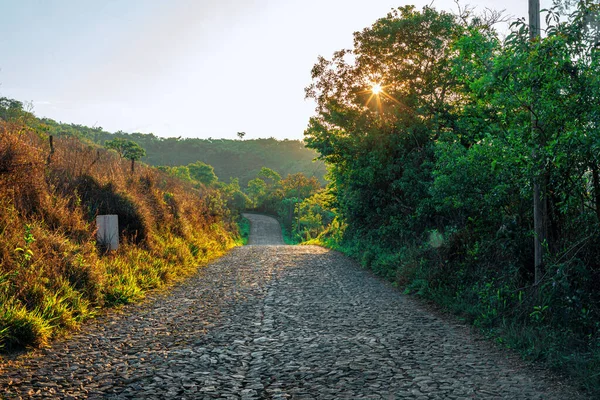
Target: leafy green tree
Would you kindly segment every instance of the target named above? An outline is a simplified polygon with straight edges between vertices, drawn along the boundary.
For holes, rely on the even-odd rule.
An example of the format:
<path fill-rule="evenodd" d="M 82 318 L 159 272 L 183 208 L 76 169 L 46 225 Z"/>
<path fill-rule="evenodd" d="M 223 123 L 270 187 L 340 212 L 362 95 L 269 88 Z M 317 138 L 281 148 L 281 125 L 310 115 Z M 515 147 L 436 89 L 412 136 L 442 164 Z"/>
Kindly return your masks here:
<path fill-rule="evenodd" d="M 125 158 L 131 160 L 131 171 L 133 174 L 135 166 L 135 162 L 141 158 L 146 155 L 146 151 L 139 145 L 137 143 L 127 139 L 116 138 L 116 139 L 105 141 L 105 148 L 114 150 L 118 153 L 120 158 Z"/>
<path fill-rule="evenodd" d="M 23 104 L 22 102 L 4 97 L 0 97 L 0 119 L 7 121 L 12 121 L 20 117 L 24 113 Z"/>
<path fill-rule="evenodd" d="M 277 208 L 278 214 L 282 217 L 283 223 L 290 231 L 299 230 L 299 203 L 316 193 L 321 189 L 321 185 L 315 177 L 308 178 L 303 173 L 298 173 L 289 175 L 280 181 L 281 189 L 281 193 Z M 294 227 L 294 220 L 296 222 Z"/>
<path fill-rule="evenodd" d="M 281 182 L 281 178 L 280 174 L 275 171 L 271 169 L 266 167 L 262 167 L 257 177 L 264 180 L 268 185 L 272 186 L 277 183 Z"/>
<path fill-rule="evenodd" d="M 187 167 L 189 170 L 191 178 L 205 185 L 206 186 L 210 186 L 217 182 L 218 179 L 214 172 L 214 168 L 211 166 L 200 161 L 199 161 L 190 164 L 189 163 Z"/>
<path fill-rule="evenodd" d="M 190 174 L 190 169 L 186 166 L 175 166 L 171 167 L 161 167 L 161 169 L 166 170 L 169 174 L 178 178 L 186 182 L 193 183 L 193 180 Z"/>
<path fill-rule="evenodd" d="M 296 233 L 302 240 L 308 240 L 316 238 L 322 233 L 327 230 L 333 221 L 336 215 L 332 208 L 333 197 L 326 190 L 322 190 L 307 198 L 298 204 L 298 221 Z"/>
<path fill-rule="evenodd" d="M 248 182 L 247 193 L 251 200 L 253 208 L 258 208 L 261 206 L 265 196 L 267 192 L 267 185 L 262 179 L 256 178 Z"/>
<path fill-rule="evenodd" d="M 458 101 L 455 89 L 456 83 L 452 76 L 452 42 L 464 30 L 453 15 L 426 7 L 420 12 L 410 5 L 393 11 L 364 30 L 355 34 L 354 49 L 337 51 L 331 61 L 321 57 L 312 70 L 313 82 L 307 89 L 307 96 L 317 102 L 317 115 L 312 118 L 305 133 L 307 145 L 317 150 L 330 167 L 333 190 L 337 195 L 338 210 L 349 227 L 347 231 L 360 236 L 377 232 L 387 232 L 384 240 L 391 244 L 415 239 L 419 232 L 424 232 L 423 218 L 428 218 L 429 191 L 434 155 L 433 145 L 442 133 L 453 126 L 452 111 Z"/>
<path fill-rule="evenodd" d="M 123 158 L 124 154 L 129 142 L 127 139 L 115 138 L 116 139 L 108 140 L 104 143 L 104 147 L 108 149 L 115 150 L 118 154 L 120 158 Z"/>
<path fill-rule="evenodd" d="M 292 197 L 303 199 L 311 196 L 319 190 L 321 186 L 317 179 L 314 177 L 308 178 L 303 173 L 289 174 L 285 179 L 281 180 L 281 185 L 284 191 L 285 197 L 291 198 Z"/>
<path fill-rule="evenodd" d="M 30 104 L 26 106 L 23 102 L 17 100 L 4 97 L 0 97 L 0 120 L 27 125 L 29 128 L 38 132 L 45 131 L 45 125 L 37 118 L 34 115 L 31 111 L 32 107 Z"/>
<path fill-rule="evenodd" d="M 223 192 L 229 208 L 233 210 L 239 214 L 246 209 L 252 206 L 250 198 L 242 191 L 237 178 L 233 178 L 229 184 L 222 184 L 220 189 Z"/>

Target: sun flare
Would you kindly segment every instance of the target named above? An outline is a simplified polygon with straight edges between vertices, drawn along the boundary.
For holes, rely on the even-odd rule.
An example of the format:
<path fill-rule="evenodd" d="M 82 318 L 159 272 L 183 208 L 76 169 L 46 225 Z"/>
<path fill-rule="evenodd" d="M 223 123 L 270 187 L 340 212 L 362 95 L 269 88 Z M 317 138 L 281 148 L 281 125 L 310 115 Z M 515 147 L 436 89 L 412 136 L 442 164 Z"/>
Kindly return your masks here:
<path fill-rule="evenodd" d="M 383 85 L 381 81 L 379 83 L 370 81 L 368 86 L 362 91 L 358 94 L 368 96 L 364 106 L 369 107 L 373 101 L 376 108 L 379 112 L 383 112 L 384 103 L 391 101 L 401 106 L 403 106 L 398 100 L 391 95 L 386 92 L 386 89 L 392 85 Z"/>

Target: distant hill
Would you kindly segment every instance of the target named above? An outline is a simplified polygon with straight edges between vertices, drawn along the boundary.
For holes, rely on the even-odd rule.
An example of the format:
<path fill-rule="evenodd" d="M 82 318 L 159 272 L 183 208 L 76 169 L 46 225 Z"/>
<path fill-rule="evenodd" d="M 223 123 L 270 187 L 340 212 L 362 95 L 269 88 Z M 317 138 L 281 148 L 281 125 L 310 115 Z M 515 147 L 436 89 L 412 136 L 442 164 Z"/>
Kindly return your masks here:
<path fill-rule="evenodd" d="M 163 165 L 168 166 L 186 165 L 196 161 L 201 161 L 214 167 L 215 173 L 221 181 L 228 182 L 230 178 L 238 178 L 242 186 L 255 177 L 262 167 L 267 167 L 276 171 L 283 177 L 294 173 L 303 172 L 307 177 L 315 176 L 324 184 L 326 169 L 323 161 L 313 161 L 317 156 L 316 152 L 305 147 L 302 141 L 298 140 L 257 139 L 247 140 L 171 138 L 163 138 L 150 134 L 118 132 L 110 133 L 98 128 L 92 128 L 80 125 L 59 123 L 50 119 L 41 119 L 42 124 L 47 125 L 48 133 L 58 136 L 77 136 L 99 144 L 115 138 L 125 138 L 135 141 L 146 150 L 147 155 L 141 160 L 153 166 Z"/>

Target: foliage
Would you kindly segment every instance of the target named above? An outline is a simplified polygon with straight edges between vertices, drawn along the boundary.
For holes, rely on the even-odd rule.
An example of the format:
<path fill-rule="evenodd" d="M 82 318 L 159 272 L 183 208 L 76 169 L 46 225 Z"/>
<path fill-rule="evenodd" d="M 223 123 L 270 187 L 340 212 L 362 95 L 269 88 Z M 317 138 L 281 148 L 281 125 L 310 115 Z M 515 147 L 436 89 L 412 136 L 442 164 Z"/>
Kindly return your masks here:
<path fill-rule="evenodd" d="M 117 138 L 105 142 L 105 147 L 108 149 L 116 150 L 120 158 L 125 158 L 131 160 L 131 171 L 134 172 L 134 163 L 141 158 L 147 154 L 144 149 L 136 143 L 130 140 Z"/>
<path fill-rule="evenodd" d="M 309 241 L 317 238 L 329 228 L 335 217 L 335 211 L 332 207 L 333 198 L 327 191 L 321 190 L 306 198 L 298 204 L 298 217 L 295 234 L 302 241 Z"/>
<path fill-rule="evenodd" d="M 249 237 L 250 233 L 250 223 L 248 219 L 242 216 L 238 222 L 238 226 L 240 234 L 240 238 L 239 243 L 241 245 L 246 245 L 248 242 Z"/>
<path fill-rule="evenodd" d="M 174 167 L 162 166 L 158 167 L 158 169 L 182 180 L 191 183 L 197 187 L 201 186 L 208 187 L 214 186 L 219 181 L 214 172 L 213 167 L 202 162 L 198 161 L 184 166 L 172 166 Z"/>
<path fill-rule="evenodd" d="M 331 178 L 329 208 L 337 212 L 329 228 L 319 234 L 319 242 L 339 249 L 359 259 L 363 265 L 404 287 L 407 292 L 424 295 L 462 314 L 501 343 L 578 376 L 588 388 L 597 388 L 600 376 L 600 298 L 596 287 L 600 274 L 600 174 L 598 170 L 600 74 L 597 46 L 597 5 L 582 0 L 571 15 L 559 15 L 557 8 L 546 12 L 547 29 L 543 38 L 531 41 L 524 21 L 515 21 L 507 38 L 500 40 L 490 21 L 467 13 L 452 15 L 426 7 L 419 11 L 412 7 L 401 7 L 355 35 L 354 49 L 335 52 L 331 60 L 320 58 L 312 71 L 313 81 L 306 94 L 317 102 L 317 111 L 305 133 L 307 146 L 317 150 L 328 165 Z M 546 235 L 545 275 L 538 286 L 533 285 L 532 181 L 541 182 Z M 309 217 L 305 227 L 316 226 L 318 218 Z M 378 94 L 371 90 L 376 84 L 383 90 Z"/>
<path fill-rule="evenodd" d="M 188 164 L 187 168 L 188 168 L 191 178 L 196 181 L 206 186 L 209 186 L 216 182 L 218 179 L 214 172 L 214 168 L 200 161 L 194 163 Z"/>
<path fill-rule="evenodd" d="M 248 197 L 247 209 L 278 216 L 281 222 L 285 240 L 289 244 L 296 244 L 312 236 L 305 231 L 315 234 L 325 229 L 328 218 L 323 219 L 318 212 L 328 214 L 332 212 L 324 209 L 325 203 L 317 205 L 319 197 L 313 199 L 314 207 L 312 209 L 308 202 L 302 206 L 311 196 L 316 196 L 322 190 L 321 185 L 315 177 L 308 178 L 303 173 L 289 174 L 286 178 L 282 179 L 279 173 L 269 168 L 263 167 L 254 179 L 249 181 L 245 192 Z M 317 227 L 317 221 L 322 224 Z"/>

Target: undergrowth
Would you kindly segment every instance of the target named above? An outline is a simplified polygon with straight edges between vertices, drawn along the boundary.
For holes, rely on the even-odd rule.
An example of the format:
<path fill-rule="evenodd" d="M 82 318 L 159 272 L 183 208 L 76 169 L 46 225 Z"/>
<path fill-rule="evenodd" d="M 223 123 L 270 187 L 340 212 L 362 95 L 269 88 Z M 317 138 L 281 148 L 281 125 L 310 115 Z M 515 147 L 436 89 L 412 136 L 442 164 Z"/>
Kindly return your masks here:
<path fill-rule="evenodd" d="M 285 244 L 288 245 L 293 245 L 300 244 L 302 240 L 301 239 L 298 235 L 286 228 L 284 224 L 280 222 L 280 223 L 282 231 L 282 236 Z"/>
<path fill-rule="evenodd" d="M 191 274 L 200 266 L 222 254 L 239 240 L 236 226 L 230 219 L 219 193 L 215 189 L 194 188 L 153 168 L 141 165 L 132 173 L 127 162 L 123 161 L 114 153 L 74 138 L 55 139 L 52 153 L 44 128 L 30 123 L 0 121 L 0 280 L 0 348 L 4 351 L 31 346 L 44 346 L 53 338 L 69 330 L 77 329 L 83 321 L 94 316 L 100 308 L 130 303 L 142 299 L 149 290 L 162 288 Z M 120 248 L 116 251 L 106 252 L 96 244 L 96 216 L 100 214 L 117 214 L 119 219 Z"/>
<path fill-rule="evenodd" d="M 248 243 L 250 232 L 250 221 L 246 218 L 242 216 L 238 221 L 239 239 L 237 240 L 237 244 L 240 245 L 245 245 Z"/>

